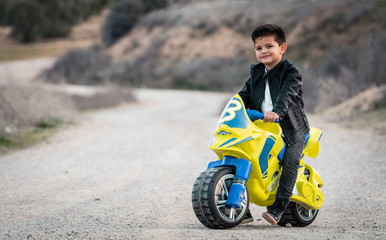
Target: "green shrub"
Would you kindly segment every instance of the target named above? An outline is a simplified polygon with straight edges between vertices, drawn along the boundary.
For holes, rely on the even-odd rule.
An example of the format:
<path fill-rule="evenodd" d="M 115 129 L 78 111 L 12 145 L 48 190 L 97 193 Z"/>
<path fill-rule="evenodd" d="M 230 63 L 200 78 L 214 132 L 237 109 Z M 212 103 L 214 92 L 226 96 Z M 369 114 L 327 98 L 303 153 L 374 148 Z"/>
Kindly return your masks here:
<path fill-rule="evenodd" d="M 62 123 L 62 120 L 61 120 L 57 118 L 52 118 L 48 119 L 42 120 L 35 124 L 36 127 L 42 129 L 47 129 L 54 128 L 58 126 Z"/>
<path fill-rule="evenodd" d="M 37 39 L 39 35 L 39 27 L 42 19 L 41 10 L 38 5 L 37 2 L 28 0 L 20 0 L 10 3 L 9 5 L 5 21 L 7 25 L 11 25 L 12 29 L 11 36 L 21 42 L 29 42 L 33 41 Z"/>
<path fill-rule="evenodd" d="M 13 141 L 4 135 L 0 134 L 0 150 L 2 146 L 3 147 L 7 147 L 8 148 L 14 145 Z"/>
<path fill-rule="evenodd" d="M 144 7 L 144 12 L 146 13 L 151 11 L 157 9 L 163 8 L 167 6 L 168 2 L 167 0 L 143 0 L 142 3 Z"/>
<path fill-rule="evenodd" d="M 0 25 L 12 27 L 12 31 L 11 36 L 21 42 L 32 42 L 41 38 L 50 38 L 63 37 L 68 35 L 75 24 L 86 19 L 90 16 L 98 13 L 114 0 L 0 0 Z"/>
<path fill-rule="evenodd" d="M 55 63 L 53 67 L 49 69 L 44 71 L 40 76 L 47 81 L 51 82 L 56 83 L 64 82 L 74 84 L 89 85 L 100 84 L 107 80 L 104 72 L 111 64 L 111 57 L 99 50 L 102 50 L 97 47 L 90 48 L 80 49 L 70 51 L 65 54 L 58 59 Z"/>
<path fill-rule="evenodd" d="M 142 3 L 136 0 L 121 0 L 112 5 L 110 9 L 110 13 L 107 17 L 102 29 L 102 40 L 105 44 L 110 45 L 114 43 L 123 36 L 127 34 L 135 24 L 139 17 L 143 14 L 144 10 Z"/>
<path fill-rule="evenodd" d="M 0 26 L 4 26 L 6 25 L 6 21 L 5 17 L 7 8 L 9 1 L 10 0 L 1 0 L 0 3 Z"/>
<path fill-rule="evenodd" d="M 122 37 L 129 33 L 138 20 L 142 15 L 155 9 L 162 8 L 167 5 L 167 0 L 146 0 L 142 1 L 134 0 L 121 0 L 116 2 L 112 5 L 110 9 L 110 13 L 107 17 L 105 22 L 102 28 L 102 40 L 104 44 L 109 45 L 113 44 L 117 41 Z"/>

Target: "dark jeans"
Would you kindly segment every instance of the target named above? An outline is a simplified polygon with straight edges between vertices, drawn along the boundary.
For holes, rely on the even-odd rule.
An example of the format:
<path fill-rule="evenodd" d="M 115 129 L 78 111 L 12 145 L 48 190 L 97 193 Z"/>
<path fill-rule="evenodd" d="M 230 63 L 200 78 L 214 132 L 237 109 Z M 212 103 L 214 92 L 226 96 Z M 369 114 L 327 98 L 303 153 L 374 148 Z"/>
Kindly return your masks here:
<path fill-rule="evenodd" d="M 267 207 L 268 211 L 279 213 L 284 211 L 290 200 L 296 182 L 299 165 L 304 147 L 305 143 L 305 139 L 303 139 L 290 146 L 287 145 L 283 160 L 282 167 L 282 173 L 280 178 L 279 185 L 276 196 L 276 200 L 272 206 Z"/>

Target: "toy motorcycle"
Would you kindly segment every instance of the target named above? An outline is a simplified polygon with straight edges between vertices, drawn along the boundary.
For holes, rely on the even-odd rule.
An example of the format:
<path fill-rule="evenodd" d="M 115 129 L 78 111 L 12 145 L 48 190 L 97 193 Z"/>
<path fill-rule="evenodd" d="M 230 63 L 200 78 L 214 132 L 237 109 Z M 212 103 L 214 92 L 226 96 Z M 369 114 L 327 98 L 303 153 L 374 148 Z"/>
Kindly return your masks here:
<path fill-rule="evenodd" d="M 213 150 L 217 155 L 219 160 L 210 162 L 206 171 L 202 172 L 195 181 L 192 192 L 192 203 L 194 211 L 199 221 L 208 228 L 219 229 L 235 227 L 243 221 L 249 210 L 249 202 L 254 203 L 260 206 L 269 206 L 274 203 L 281 172 L 281 165 L 286 148 L 286 144 L 282 137 L 282 131 L 280 125 L 276 123 L 265 123 L 261 120 L 251 121 L 249 117 L 263 119 L 263 114 L 256 111 L 246 110 L 243 101 L 237 93 L 229 102 L 220 117 L 215 135 L 209 145 L 209 149 Z M 318 173 L 301 158 L 297 179 L 290 202 L 277 225 L 283 226 L 288 223 L 294 226 L 302 227 L 310 224 L 314 221 L 323 202 L 323 194 L 321 190 L 323 183 Z M 319 151 L 319 141 L 322 134 L 321 130 L 312 127 L 306 137 L 306 142 L 303 154 L 313 158 L 317 156 Z"/>

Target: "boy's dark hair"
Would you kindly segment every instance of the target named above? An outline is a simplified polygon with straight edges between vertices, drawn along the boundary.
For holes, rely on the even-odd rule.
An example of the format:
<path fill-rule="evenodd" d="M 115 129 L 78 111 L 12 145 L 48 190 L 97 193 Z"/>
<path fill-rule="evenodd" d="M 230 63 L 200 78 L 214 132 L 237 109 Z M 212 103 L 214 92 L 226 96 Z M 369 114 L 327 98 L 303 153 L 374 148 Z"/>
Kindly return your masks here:
<path fill-rule="evenodd" d="M 281 27 L 278 26 L 273 24 L 266 24 L 264 25 L 259 26 L 252 32 L 251 36 L 253 43 L 258 38 L 268 36 L 274 36 L 276 42 L 278 42 L 279 46 L 287 41 L 286 40 L 285 34 Z"/>

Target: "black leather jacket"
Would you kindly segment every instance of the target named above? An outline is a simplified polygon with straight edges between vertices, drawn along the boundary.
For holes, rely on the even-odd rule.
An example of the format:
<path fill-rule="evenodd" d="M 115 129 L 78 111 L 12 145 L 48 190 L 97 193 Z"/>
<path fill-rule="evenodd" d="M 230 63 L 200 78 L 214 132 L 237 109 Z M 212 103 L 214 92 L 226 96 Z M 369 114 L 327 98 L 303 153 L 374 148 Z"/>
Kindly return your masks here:
<path fill-rule="evenodd" d="M 290 61 L 284 59 L 267 73 L 273 106 L 273 110 L 272 111 L 278 114 L 280 118 L 280 123 L 285 137 L 288 144 L 292 145 L 304 137 L 309 131 L 309 124 L 303 109 L 304 105 L 302 97 L 302 77 L 299 71 Z M 251 65 L 249 78 L 246 82 L 243 88 L 239 93 L 247 109 L 257 110 L 261 112 L 261 107 L 265 94 L 265 83 L 263 79 L 265 72 L 265 66 L 261 63 Z"/>

